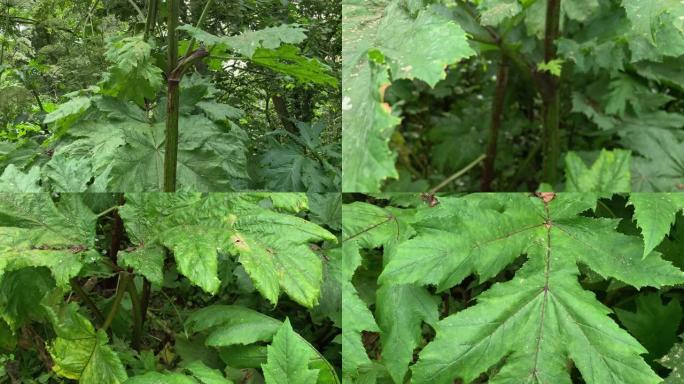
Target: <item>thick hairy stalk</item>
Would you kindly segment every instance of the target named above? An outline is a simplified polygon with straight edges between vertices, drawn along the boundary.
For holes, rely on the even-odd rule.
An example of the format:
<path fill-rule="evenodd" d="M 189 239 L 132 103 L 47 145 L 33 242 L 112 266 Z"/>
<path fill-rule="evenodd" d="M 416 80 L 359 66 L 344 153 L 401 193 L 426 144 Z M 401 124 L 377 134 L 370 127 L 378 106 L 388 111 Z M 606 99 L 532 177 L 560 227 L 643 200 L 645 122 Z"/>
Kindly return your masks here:
<path fill-rule="evenodd" d="M 177 157 L 178 145 L 178 125 L 180 96 L 179 87 L 179 79 L 175 79 L 172 74 L 178 63 L 178 46 L 177 31 L 179 4 L 178 0 L 168 0 L 168 76 L 167 109 L 166 137 L 165 148 L 164 173 L 164 192 L 176 192 L 176 186 Z"/>

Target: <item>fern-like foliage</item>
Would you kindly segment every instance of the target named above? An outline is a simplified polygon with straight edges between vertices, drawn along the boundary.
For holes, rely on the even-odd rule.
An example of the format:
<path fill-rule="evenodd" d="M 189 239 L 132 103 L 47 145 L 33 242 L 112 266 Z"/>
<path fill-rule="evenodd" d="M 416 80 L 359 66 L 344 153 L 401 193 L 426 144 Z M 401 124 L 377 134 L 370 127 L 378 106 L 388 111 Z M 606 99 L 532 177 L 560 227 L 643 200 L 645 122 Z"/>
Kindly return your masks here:
<path fill-rule="evenodd" d="M 343 221 L 346 274 L 345 307 L 343 329 L 345 348 L 344 372 L 349 378 L 366 379 L 387 375 L 399 384 L 410 374 L 412 383 L 451 383 L 457 379 L 470 383 L 487 376 L 489 383 L 571 383 L 571 369 L 575 366 L 586 383 L 658 383 L 662 380 L 640 356 L 648 351 L 608 316 L 612 312 L 580 283 L 580 276 L 587 271 L 602 279 L 611 279 L 636 288 L 669 286 L 684 283 L 684 273 L 663 258 L 652 246 L 662 240 L 663 228 L 642 214 L 634 214 L 644 239 L 617 231 L 620 220 L 595 215 L 600 195 L 589 193 L 539 193 L 535 195 L 521 194 L 478 194 L 461 197 L 442 197 L 425 205 L 409 195 L 386 195 L 397 205 L 417 208 L 381 207 L 357 201 L 344 207 Z M 482 283 L 495 278 L 467 307 L 439 320 L 439 300 L 430 292 L 447 292 L 472 274 Z M 363 256 L 375 253 L 382 249 L 382 265 L 377 281 L 380 285 L 374 297 L 375 313 L 371 312 L 353 283 L 356 269 L 375 269 Z M 657 194 L 632 194 L 628 201 L 642 211 L 652 205 L 673 216 L 680 208 L 679 196 L 661 196 Z M 375 362 L 369 358 L 360 338 L 363 331 L 380 333 L 381 358 Z M 435 331 L 434 338 L 422 347 L 423 323 Z M 413 353 L 420 345 L 421 349 L 414 365 Z"/>

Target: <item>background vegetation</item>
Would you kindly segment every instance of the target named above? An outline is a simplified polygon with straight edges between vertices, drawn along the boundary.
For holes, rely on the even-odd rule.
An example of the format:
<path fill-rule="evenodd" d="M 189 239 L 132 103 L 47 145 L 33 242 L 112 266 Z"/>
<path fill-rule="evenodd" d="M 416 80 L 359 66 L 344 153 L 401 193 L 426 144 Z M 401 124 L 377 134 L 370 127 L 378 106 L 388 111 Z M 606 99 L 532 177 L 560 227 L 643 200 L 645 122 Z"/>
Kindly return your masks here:
<path fill-rule="evenodd" d="M 275 55 L 269 65 L 234 50 L 219 49 L 216 44 L 206 44 L 213 55 L 195 62 L 181 82 L 181 111 L 180 132 L 179 187 L 197 190 L 218 190 L 266 188 L 272 190 L 335 191 L 339 177 L 341 132 L 339 74 L 341 63 L 340 4 L 335 1 L 307 1 L 256 0 L 224 1 L 189 0 L 178 2 L 178 25 L 197 25 L 203 13 L 201 29 L 217 36 L 238 36 L 252 31 L 267 30 L 265 35 L 244 35 L 256 49 L 264 43 L 270 27 L 299 28 L 306 33 L 271 47 Z M 36 182 L 44 190 L 65 190 L 54 171 L 65 176 L 76 167 L 89 176 L 67 189 L 74 192 L 83 191 L 112 164 L 116 168 L 117 157 L 143 157 L 151 155 L 95 150 L 90 155 L 101 160 L 101 164 L 76 163 L 86 149 L 63 148 L 87 135 L 92 135 L 93 127 L 82 128 L 83 121 L 117 123 L 116 117 L 95 101 L 99 97 L 113 97 L 126 105 L 135 104 L 147 114 L 151 128 L 139 128 L 114 137 L 92 138 L 76 146 L 123 148 L 118 141 L 134 146 L 147 145 L 131 138 L 137 132 L 154 130 L 154 123 L 164 121 L 168 52 L 168 2 L 135 0 L 91 1 L 45 0 L 3 0 L 0 9 L 0 173 L 7 189 L 17 190 L 21 173 L 29 174 L 34 167 L 40 168 L 29 184 L 18 189 L 36 189 Z M 194 116 L 205 114 L 217 125 L 218 133 L 232 134 L 224 148 L 198 148 L 184 132 L 208 130 L 183 120 L 183 115 Z M 104 190 L 161 190 L 155 172 L 143 170 L 144 175 L 136 186 L 111 180 Z M 191 35 L 179 30 L 178 55 L 182 59 L 190 50 Z M 220 106 L 218 116 L 196 108 L 200 101 L 210 101 Z M 125 46 L 122 39 L 144 36 L 146 43 Z M 55 153 L 72 164 L 59 166 L 51 158 Z M 194 180 L 188 181 L 182 168 L 192 168 Z M 272 39 L 288 31 L 275 29 L 268 36 Z M 221 179 L 224 185 L 212 185 L 204 179 Z M 93 105 L 87 106 L 81 97 L 90 97 Z M 184 155 L 183 143 L 192 150 Z M 128 75 L 116 77 L 117 70 Z"/>

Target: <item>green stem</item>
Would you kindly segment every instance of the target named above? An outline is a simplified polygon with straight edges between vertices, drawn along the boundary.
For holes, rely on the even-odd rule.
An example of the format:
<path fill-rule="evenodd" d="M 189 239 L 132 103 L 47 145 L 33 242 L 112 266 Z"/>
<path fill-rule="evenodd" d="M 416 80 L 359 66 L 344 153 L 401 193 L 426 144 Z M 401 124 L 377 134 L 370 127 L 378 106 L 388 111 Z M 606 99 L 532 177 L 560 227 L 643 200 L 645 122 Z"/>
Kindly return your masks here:
<path fill-rule="evenodd" d="M 128 1 L 131 5 L 137 12 L 140 19 L 140 20 L 144 20 L 146 18 L 145 15 L 135 2 L 132 0 L 128 0 Z"/>
<path fill-rule="evenodd" d="M 491 184 L 494 178 L 495 162 L 497 151 L 497 146 L 499 134 L 504 112 L 505 99 L 508 83 L 509 66 L 507 57 L 504 54 L 501 59 L 497 75 L 495 93 L 492 102 L 491 120 L 485 162 L 481 182 L 481 190 L 486 192 L 491 191 Z"/>
<path fill-rule="evenodd" d="M 122 206 L 117 205 L 109 208 L 102 212 L 97 215 L 98 218 L 102 217 L 114 211 L 115 211 L 121 207 Z"/>
<path fill-rule="evenodd" d="M 156 24 L 156 16 L 158 12 L 158 0 L 148 0 L 148 11 L 147 15 L 146 22 L 144 37 L 144 41 L 148 41 L 149 38 L 153 32 Z"/>
<path fill-rule="evenodd" d="M 136 350 L 140 350 L 143 331 L 143 317 L 142 308 L 139 296 L 137 290 L 133 281 L 128 285 L 128 289 L 131 299 L 134 325 L 133 330 L 132 347 Z"/>
<path fill-rule="evenodd" d="M 213 3 L 213 0 L 208 0 L 204 7 L 199 19 L 195 27 L 199 29 L 202 25 L 208 13 L 209 8 L 210 8 Z M 189 56 L 193 49 L 196 42 L 197 41 L 193 38 L 190 43 L 188 47 L 185 56 Z"/>
<path fill-rule="evenodd" d="M 458 171 L 443 181 L 435 187 L 428 192 L 430 194 L 434 194 L 447 185 L 465 174 L 485 159 L 487 155 L 483 154 L 479 156 L 479 157 L 462 169 Z"/>
<path fill-rule="evenodd" d="M 558 170 L 558 165 L 560 154 L 559 135 L 560 113 L 560 103 L 559 78 L 547 72 L 542 72 L 541 77 L 542 81 L 546 84 L 545 90 L 542 94 L 542 103 L 544 140 L 543 151 L 544 156 L 543 167 L 543 180 L 552 185 L 557 184 Z M 546 63 L 556 59 L 556 51 L 555 42 L 559 35 L 560 13 L 561 0 L 547 0 L 546 26 L 544 46 L 544 58 Z"/>
<path fill-rule="evenodd" d="M 125 293 L 130 280 L 130 274 L 127 272 L 119 272 L 119 280 L 116 295 L 114 301 L 106 319 L 101 328 L 102 330 L 107 331 L 111 325 L 115 318 L 117 314 Z"/>
<path fill-rule="evenodd" d="M 141 296 L 141 307 L 142 323 L 144 324 L 146 320 L 147 316 L 147 310 L 149 306 L 149 303 L 151 295 L 151 285 L 150 281 L 143 277 L 143 286 Z"/>
<path fill-rule="evenodd" d="M 176 186 L 177 161 L 178 141 L 178 126 L 180 97 L 179 86 L 180 79 L 175 78 L 172 73 L 176 68 L 178 64 L 178 47 L 177 30 L 179 8 L 179 4 L 178 0 L 168 0 L 168 73 L 167 112 L 164 173 L 164 192 L 176 192 Z"/>
<path fill-rule="evenodd" d="M 74 291 L 81 299 L 91 310 L 97 319 L 100 324 L 104 324 L 105 320 L 104 316 L 95 303 L 78 283 L 75 279 L 71 279 L 70 282 L 71 286 Z"/>

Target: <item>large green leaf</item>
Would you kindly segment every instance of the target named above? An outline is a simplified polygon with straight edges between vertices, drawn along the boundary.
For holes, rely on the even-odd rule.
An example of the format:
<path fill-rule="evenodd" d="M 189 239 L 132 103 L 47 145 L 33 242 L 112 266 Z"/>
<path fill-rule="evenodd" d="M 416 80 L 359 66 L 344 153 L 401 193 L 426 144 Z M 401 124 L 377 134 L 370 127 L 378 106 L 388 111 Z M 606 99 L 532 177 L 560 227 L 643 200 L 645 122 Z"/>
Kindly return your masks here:
<path fill-rule="evenodd" d="M 79 195 L 65 195 L 57 206 L 49 194 L 41 194 L 0 194 L 0 280 L 5 272 L 31 267 L 48 267 L 60 287 L 68 287 L 69 279 L 77 275 L 85 262 L 98 257 L 97 252 L 92 249 L 94 245 L 96 216 L 82 202 Z"/>
<path fill-rule="evenodd" d="M 234 50 L 244 56 L 251 59 L 257 51 L 261 48 L 268 50 L 274 50 L 285 44 L 298 44 L 302 42 L 306 39 L 305 29 L 297 25 L 290 25 L 284 24 L 276 27 L 268 27 L 261 30 L 253 31 L 247 31 L 235 36 L 224 36 L 218 37 L 202 30 L 191 25 L 184 25 L 179 27 L 179 30 L 183 30 L 189 33 L 192 37 L 209 45 L 215 45 L 227 47 Z"/>
<path fill-rule="evenodd" d="M 630 332 L 649 352 L 646 359 L 650 361 L 661 357 L 667 353 L 669 348 L 677 341 L 677 334 L 680 323 L 683 317 L 681 303 L 676 300 L 670 300 L 668 304 L 663 304 L 660 294 L 654 293 L 648 293 L 637 296 L 635 300 L 636 311 L 633 312 L 618 308 L 615 309 L 616 315 L 620 321 Z"/>
<path fill-rule="evenodd" d="M 132 104 L 111 98 L 97 96 L 87 116 L 75 123 L 58 145 L 51 161 L 47 163 L 44 171 L 50 179 L 53 190 L 75 192 L 84 191 L 89 180 L 95 178 L 93 187 L 100 191 L 161 191 L 163 182 L 163 166 L 165 150 L 165 102 L 160 102 L 154 117 L 150 118 L 142 109 Z M 246 189 L 248 182 L 246 167 L 246 149 L 247 136 L 241 128 L 225 118 L 239 117 L 229 106 L 216 103 L 210 98 L 207 80 L 193 75 L 186 84 L 181 86 L 181 94 L 186 96 L 179 122 L 178 188 L 200 191 L 225 191 Z M 211 109 L 207 116 L 218 117 L 216 122 L 204 116 L 204 108 Z M 215 109 L 226 108 L 227 114 L 216 116 Z"/>
<path fill-rule="evenodd" d="M 384 248 L 388 255 L 393 255 L 397 243 L 410 237 L 414 232 L 401 218 L 401 211 L 385 209 L 368 204 L 358 202 L 343 206 L 343 263 L 342 267 L 343 329 L 343 371 L 345 378 L 352 380 L 360 380 L 361 371 L 368 371 L 372 366 L 362 341 L 361 332 L 382 332 L 383 355 L 387 357 L 387 368 L 395 381 L 401 381 L 407 370 L 413 351 L 418 342 L 419 327 L 422 320 L 436 321 L 436 301 L 426 297 L 424 288 L 403 285 L 393 286 L 391 290 L 381 289 L 377 295 L 377 321 L 367 304 L 361 297 L 352 283 L 356 270 L 361 266 L 363 261 L 360 249 Z M 416 308 L 416 299 L 428 299 Z"/>
<path fill-rule="evenodd" d="M 44 170 L 45 176 L 49 179 L 53 190 L 57 192 L 65 192 L 78 193 L 87 191 L 87 185 L 91 178 L 92 173 L 90 160 L 86 158 L 70 158 L 65 154 L 60 154 L 53 157 L 46 165 Z"/>
<path fill-rule="evenodd" d="M 126 371 L 118 356 L 108 345 L 108 338 L 105 332 L 101 330 L 96 331 L 88 320 L 78 313 L 78 308 L 74 303 L 57 309 L 46 307 L 56 333 L 58 337 L 47 347 L 54 362 L 53 370 L 60 376 L 70 379 L 77 380 L 82 384 L 88 384 L 100 382 L 114 384 L 124 383 L 128 378 Z"/>
<path fill-rule="evenodd" d="M 623 0 L 622 3 L 628 18 L 632 22 L 633 34 L 628 42 L 632 51 L 632 61 L 638 61 L 643 60 L 660 61 L 663 56 L 677 57 L 684 54 L 684 4 L 676 0 L 647 1 L 631 0 Z"/>
<path fill-rule="evenodd" d="M 212 347 L 221 347 L 222 356 L 234 363 L 236 367 L 259 367 L 267 357 L 262 348 L 254 343 L 272 341 L 276 335 L 280 334 L 280 340 L 276 348 L 276 355 L 280 355 L 283 350 L 288 350 L 293 344 L 297 354 L 297 364 L 301 364 L 302 355 L 306 360 L 306 367 L 318 370 L 319 384 L 334 384 L 339 382 L 336 372 L 330 363 L 307 341 L 289 327 L 289 330 L 284 329 L 284 324 L 278 320 L 248 308 L 232 305 L 213 305 L 196 311 L 187 319 L 186 324 L 190 332 L 206 334 L 205 344 Z M 275 356 L 276 361 L 282 361 L 282 356 Z M 283 346 L 283 339 L 288 345 Z"/>
<path fill-rule="evenodd" d="M 293 77 L 297 80 L 304 83 L 315 83 L 327 85 L 331 87 L 338 87 L 338 80 L 329 74 L 331 68 L 329 68 L 316 59 L 311 59 L 301 56 L 298 48 L 291 45 L 283 45 L 276 49 L 268 49 L 260 48 L 256 50 L 252 56 L 252 61 L 255 63 L 273 70 Z"/>
<path fill-rule="evenodd" d="M 207 197 L 197 194 L 179 194 L 174 195 L 154 194 L 127 194 L 127 204 L 120 210 L 128 231 L 137 243 L 146 247 L 162 245 L 172 250 L 179 271 L 207 292 L 216 293 L 220 285 L 217 273 L 219 252 L 226 252 L 236 256 L 261 294 L 275 304 L 282 290 L 294 300 L 308 307 L 314 306 L 320 293 L 322 274 L 321 258 L 310 249 L 310 243 L 324 240 L 335 241 L 335 237 L 323 228 L 292 215 L 263 208 L 257 204 L 265 198 L 255 195 L 227 194 L 213 194 Z"/>
<path fill-rule="evenodd" d="M 148 372 L 143 375 L 130 378 L 125 384 L 232 384 L 233 382 L 225 377 L 219 370 L 211 368 L 199 361 L 195 361 L 183 367 L 187 374 L 172 372 L 166 372 L 162 373 L 156 372 Z"/>
<path fill-rule="evenodd" d="M 14 164 L 9 164 L 0 177 L 0 192 L 27 193 L 32 193 L 41 192 L 41 188 L 39 184 L 40 180 L 40 167 L 32 167 L 27 173 L 25 173 L 18 169 Z"/>
<path fill-rule="evenodd" d="M 317 382 L 318 370 L 309 369 L 310 352 L 309 345 L 300 337 L 294 332 L 288 318 L 274 336 L 272 344 L 268 347 L 268 362 L 262 366 L 266 383 L 271 384 L 313 384 Z"/>
<path fill-rule="evenodd" d="M 388 146 L 389 137 L 400 120 L 392 115 L 390 106 L 384 103 L 384 89 L 389 85 L 390 73 L 392 79 L 420 79 L 432 86 L 445 77 L 445 67 L 474 54 L 467 41 L 465 33 L 457 24 L 432 8 L 420 9 L 415 17 L 402 7 L 402 1 L 383 1 L 373 2 L 354 0 L 344 0 L 343 5 L 343 146 L 343 190 L 351 192 L 358 191 L 378 191 L 384 179 L 398 177 L 393 163 L 395 156 Z"/>
<path fill-rule="evenodd" d="M 233 127 L 227 132 L 205 117 L 197 115 L 181 116 L 180 121 L 178 165 L 178 181 L 180 189 L 191 189 L 201 191 L 221 191 L 243 189 L 246 185 L 246 160 L 244 146 L 246 139 L 244 132 L 239 127 Z M 161 191 L 163 183 L 163 167 L 165 151 L 165 124 L 160 122 L 152 125 L 140 124 L 132 124 L 125 127 L 123 132 L 125 144 L 116 151 L 112 172 L 112 189 L 119 191 Z"/>
<path fill-rule="evenodd" d="M 491 278 L 521 255 L 527 255 L 527 260 L 512 280 L 496 284 L 478 296 L 477 303 L 440 321 L 435 326 L 436 338 L 423 349 L 413 370 L 412 380 L 416 383 L 450 383 L 457 378 L 469 383 L 499 363 L 500 369 L 490 377 L 490 382 L 545 382 L 572 383 L 567 363 L 570 359 L 588 384 L 616 381 L 623 383 L 659 383 L 660 379 L 640 357 L 646 350 L 607 316 L 611 312 L 579 284 L 579 262 L 605 278 L 613 278 L 635 287 L 674 285 L 684 281 L 684 273 L 654 253 L 642 260 L 643 248 L 639 239 L 615 231 L 619 220 L 587 217 L 581 214 L 594 208 L 597 203 L 597 195 L 568 193 L 531 196 L 522 194 L 472 195 L 462 198 L 441 198 L 439 205 L 418 211 L 415 237 L 400 244 L 378 280 L 384 285 L 406 284 L 437 285 L 438 292 L 457 285 L 468 275 L 477 274 L 481 281 Z"/>
<path fill-rule="evenodd" d="M 144 41 L 142 36 L 135 36 L 112 41 L 105 54 L 106 59 L 112 63 L 100 84 L 103 94 L 118 97 L 124 100 L 133 100 L 140 106 L 144 105 L 145 99 L 155 100 L 162 84 L 162 70 L 154 65 L 151 58 L 152 46 L 149 42 Z"/>

